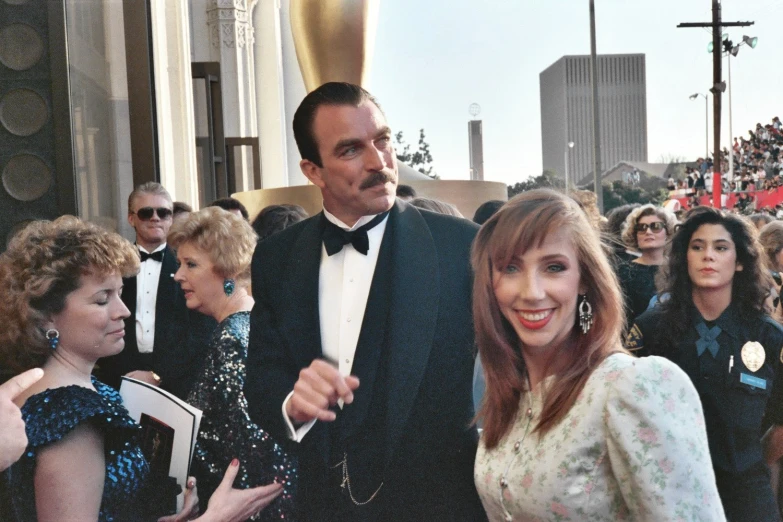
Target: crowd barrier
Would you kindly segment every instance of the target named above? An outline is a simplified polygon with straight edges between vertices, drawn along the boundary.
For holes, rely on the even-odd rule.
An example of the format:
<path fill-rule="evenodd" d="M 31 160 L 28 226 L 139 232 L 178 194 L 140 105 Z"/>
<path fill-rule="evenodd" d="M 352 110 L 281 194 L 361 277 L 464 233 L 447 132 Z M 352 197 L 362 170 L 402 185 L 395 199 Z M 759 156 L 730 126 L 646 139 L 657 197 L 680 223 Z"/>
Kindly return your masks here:
<path fill-rule="evenodd" d="M 750 204 L 755 206 L 756 210 L 766 207 L 774 208 L 778 204 L 783 202 L 783 187 L 775 187 L 777 188 L 766 190 L 761 189 L 757 190 L 738 192 L 722 192 L 722 206 L 730 209 L 735 207 L 740 195 L 744 193 L 749 196 Z M 679 189 L 670 192 L 670 200 L 675 200 L 679 202 L 682 208 L 686 209 L 690 208 L 690 201 L 695 191 L 692 189 Z M 699 205 L 711 206 L 713 198 L 712 194 L 706 193 L 698 198 Z"/>

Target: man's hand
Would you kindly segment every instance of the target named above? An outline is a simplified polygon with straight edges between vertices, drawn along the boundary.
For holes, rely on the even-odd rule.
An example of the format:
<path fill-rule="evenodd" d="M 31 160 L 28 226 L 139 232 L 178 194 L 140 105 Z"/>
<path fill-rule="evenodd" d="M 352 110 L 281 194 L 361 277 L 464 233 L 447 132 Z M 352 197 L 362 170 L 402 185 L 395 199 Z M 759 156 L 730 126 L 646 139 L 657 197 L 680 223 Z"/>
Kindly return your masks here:
<path fill-rule="evenodd" d="M 160 386 L 161 380 L 154 372 L 150 371 L 145 371 L 137 370 L 129 373 L 124 376 L 135 379 L 157 387 Z"/>
<path fill-rule="evenodd" d="M 301 370 L 297 381 L 294 386 L 293 394 L 286 405 L 286 412 L 290 419 L 297 423 L 304 423 L 316 419 L 329 422 L 336 420 L 336 414 L 328 409 L 336 404 L 340 398 L 346 404 L 350 404 L 353 400 L 353 391 L 359 387 L 359 379 L 353 376 L 342 377 L 335 366 L 323 360 L 314 360 L 309 367 Z"/>
<path fill-rule="evenodd" d="M 0 387 L 0 471 L 5 470 L 23 454 L 28 442 L 25 431 L 25 425 L 19 408 L 14 404 L 13 400 L 40 379 L 44 372 L 37 367 L 14 377 Z"/>

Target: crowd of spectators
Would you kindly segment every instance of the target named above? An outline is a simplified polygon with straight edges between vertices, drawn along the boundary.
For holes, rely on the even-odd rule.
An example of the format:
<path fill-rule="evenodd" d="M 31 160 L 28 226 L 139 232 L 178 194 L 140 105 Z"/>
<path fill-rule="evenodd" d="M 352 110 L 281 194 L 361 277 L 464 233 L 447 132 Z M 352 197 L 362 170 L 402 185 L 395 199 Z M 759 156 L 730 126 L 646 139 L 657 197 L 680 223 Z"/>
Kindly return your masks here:
<path fill-rule="evenodd" d="M 732 155 L 726 147 L 720 153 L 722 180 L 722 193 L 727 194 L 736 193 L 736 198 L 732 198 L 731 208 L 723 208 L 745 214 L 761 211 L 783 217 L 783 207 L 758 208 L 756 198 L 759 192 L 774 193 L 783 185 L 780 175 L 783 164 L 783 124 L 776 115 L 769 124 L 758 123 L 754 129 L 748 130 L 747 136 L 734 137 Z M 686 189 L 689 196 L 686 205 L 689 209 L 700 205 L 702 197 L 713 192 L 713 174 L 714 158 L 700 157 L 692 164 L 686 166 L 684 179 L 675 180 L 672 176 L 668 180 L 667 188 L 672 191 Z M 733 160 L 732 169 L 729 164 Z"/>

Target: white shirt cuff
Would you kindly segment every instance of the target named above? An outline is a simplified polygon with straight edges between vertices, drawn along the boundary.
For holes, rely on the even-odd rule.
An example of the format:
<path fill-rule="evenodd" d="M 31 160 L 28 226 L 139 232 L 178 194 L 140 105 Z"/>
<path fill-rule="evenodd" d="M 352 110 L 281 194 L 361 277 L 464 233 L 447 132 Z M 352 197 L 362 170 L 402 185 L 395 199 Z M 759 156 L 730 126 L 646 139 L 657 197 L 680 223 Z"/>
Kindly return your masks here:
<path fill-rule="evenodd" d="M 283 418 L 288 429 L 288 438 L 296 442 L 301 442 L 306 435 L 316 422 L 316 418 L 304 424 L 297 429 L 295 429 L 291 420 L 286 412 L 286 407 L 294 392 L 292 391 L 286 397 L 282 405 L 282 412 Z"/>

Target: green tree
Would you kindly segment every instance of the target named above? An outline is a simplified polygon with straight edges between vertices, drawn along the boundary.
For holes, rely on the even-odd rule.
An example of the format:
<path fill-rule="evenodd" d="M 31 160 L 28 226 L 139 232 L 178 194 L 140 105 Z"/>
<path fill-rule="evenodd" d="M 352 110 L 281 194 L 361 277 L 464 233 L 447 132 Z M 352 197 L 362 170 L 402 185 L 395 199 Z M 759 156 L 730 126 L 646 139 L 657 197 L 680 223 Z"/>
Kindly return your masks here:
<path fill-rule="evenodd" d="M 668 199 L 668 192 L 662 188 L 646 188 L 641 184 L 634 186 L 618 180 L 610 183 L 604 183 L 602 186 L 603 194 L 604 214 L 617 207 L 627 204 L 635 203 L 644 204 L 650 203 L 655 205 L 659 205 Z M 594 184 L 584 186 L 584 190 L 592 191 Z"/>
<path fill-rule="evenodd" d="M 440 179 L 439 175 L 433 171 L 434 169 L 432 165 L 433 159 L 432 155 L 430 151 L 430 146 L 426 140 L 424 129 L 422 128 L 419 135 L 418 148 L 414 151 L 411 150 L 411 145 L 405 142 L 402 131 L 395 133 L 395 146 L 397 159 L 424 174 L 434 179 Z"/>
<path fill-rule="evenodd" d="M 536 177 L 529 178 L 526 180 L 507 187 L 508 195 L 509 199 L 522 192 L 539 188 L 549 188 L 557 190 L 564 190 L 564 181 L 558 177 L 556 172 L 549 170 L 545 170 L 542 174 Z"/>
<path fill-rule="evenodd" d="M 661 179 L 642 172 L 639 184 L 635 186 L 618 181 L 602 184 L 603 194 L 604 214 L 617 207 L 630 203 L 638 203 L 643 204 L 650 203 L 658 205 L 668 199 L 668 192 L 665 188 L 665 181 Z M 507 187 L 509 199 L 522 192 L 539 188 L 548 188 L 564 191 L 564 181 L 558 177 L 556 172 L 547 169 L 540 175 Z M 582 190 L 593 191 L 595 186 L 591 183 L 579 188 Z"/>

